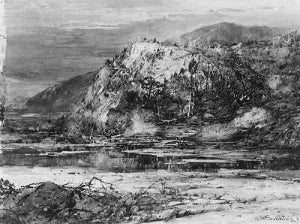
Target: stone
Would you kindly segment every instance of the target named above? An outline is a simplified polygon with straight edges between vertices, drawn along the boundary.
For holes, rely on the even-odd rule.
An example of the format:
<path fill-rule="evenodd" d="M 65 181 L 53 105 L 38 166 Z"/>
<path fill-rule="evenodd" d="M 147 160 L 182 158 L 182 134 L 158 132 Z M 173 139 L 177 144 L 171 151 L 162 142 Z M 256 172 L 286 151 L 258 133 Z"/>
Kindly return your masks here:
<path fill-rule="evenodd" d="M 75 200 L 72 195 L 72 192 L 68 190 L 63 187 L 51 182 L 45 182 L 39 186 L 31 193 L 22 198 L 19 202 L 22 206 L 25 211 L 36 210 L 43 214 L 54 214 L 65 208 L 72 208 L 75 204 Z"/>

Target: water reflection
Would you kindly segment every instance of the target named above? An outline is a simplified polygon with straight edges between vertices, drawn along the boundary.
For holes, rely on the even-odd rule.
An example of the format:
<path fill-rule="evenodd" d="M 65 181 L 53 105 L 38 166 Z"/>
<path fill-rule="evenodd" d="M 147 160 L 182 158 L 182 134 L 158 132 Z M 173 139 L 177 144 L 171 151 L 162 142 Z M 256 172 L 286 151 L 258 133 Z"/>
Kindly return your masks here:
<path fill-rule="evenodd" d="M 300 160 L 298 156 L 292 155 L 277 158 L 267 159 L 241 159 L 225 160 L 221 158 L 209 158 L 196 156 L 196 159 L 187 159 L 174 157 L 174 155 L 150 154 L 145 154 L 125 153 L 113 151 L 102 150 L 100 151 L 83 151 L 73 152 L 63 151 L 58 153 L 22 154 L 12 154 L 8 153 L 0 154 L 0 166 L 18 166 L 41 167 L 90 167 L 105 171 L 114 171 L 123 172 L 153 169 L 167 169 L 175 171 L 199 170 L 206 171 L 216 171 L 221 168 L 234 169 L 265 169 L 280 170 L 289 169 L 293 170 L 300 169 Z"/>

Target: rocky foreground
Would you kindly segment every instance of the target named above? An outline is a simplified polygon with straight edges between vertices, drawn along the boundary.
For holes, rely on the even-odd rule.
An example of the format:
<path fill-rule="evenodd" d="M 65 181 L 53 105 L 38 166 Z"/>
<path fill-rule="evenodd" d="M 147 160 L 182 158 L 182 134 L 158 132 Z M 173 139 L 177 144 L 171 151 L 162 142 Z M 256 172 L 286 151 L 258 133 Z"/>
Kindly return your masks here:
<path fill-rule="evenodd" d="M 286 171 L 278 172 L 237 170 L 233 171 L 223 170 L 217 173 L 183 173 L 171 173 L 163 171 L 156 172 L 117 174 L 93 173 L 94 178 L 81 183 L 83 178 L 81 170 L 77 170 L 78 174 L 68 174 L 67 170 L 63 172 L 55 168 L 50 174 L 56 174 L 56 180 L 60 185 L 50 182 L 43 182 L 16 188 L 7 181 L 1 180 L 1 200 L 2 207 L 0 219 L 4 223 L 84 223 L 139 223 L 159 221 L 169 221 L 173 223 L 198 223 L 201 219 L 201 223 L 243 223 L 273 223 L 278 220 L 282 223 L 300 223 L 299 171 Z M 49 170 L 40 169 L 31 180 L 22 179 L 23 184 L 33 180 L 43 180 L 43 171 L 49 175 Z M 72 185 L 66 184 L 69 178 L 74 180 Z"/>

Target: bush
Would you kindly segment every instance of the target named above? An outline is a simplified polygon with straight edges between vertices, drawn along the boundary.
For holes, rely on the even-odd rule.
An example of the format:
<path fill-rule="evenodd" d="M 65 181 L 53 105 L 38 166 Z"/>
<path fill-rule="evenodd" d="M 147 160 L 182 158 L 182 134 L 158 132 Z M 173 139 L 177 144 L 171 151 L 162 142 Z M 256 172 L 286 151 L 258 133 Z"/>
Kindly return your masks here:
<path fill-rule="evenodd" d="M 264 96 L 267 96 L 269 93 L 269 87 L 267 87 L 265 80 L 267 75 L 265 75 L 268 71 L 265 66 L 260 66 L 260 62 L 250 58 L 241 56 L 233 52 L 227 52 L 223 57 L 224 69 L 223 69 L 213 76 L 211 76 L 212 82 L 212 89 L 208 93 L 211 98 L 222 106 L 230 106 L 234 114 L 241 106 L 245 106 L 249 105 L 254 106 L 259 106 Z"/>
<path fill-rule="evenodd" d="M 83 135 L 91 136 L 97 132 L 98 128 L 96 123 L 93 119 L 88 117 L 84 117 L 81 122 L 80 131 L 80 133 L 85 134 Z"/>

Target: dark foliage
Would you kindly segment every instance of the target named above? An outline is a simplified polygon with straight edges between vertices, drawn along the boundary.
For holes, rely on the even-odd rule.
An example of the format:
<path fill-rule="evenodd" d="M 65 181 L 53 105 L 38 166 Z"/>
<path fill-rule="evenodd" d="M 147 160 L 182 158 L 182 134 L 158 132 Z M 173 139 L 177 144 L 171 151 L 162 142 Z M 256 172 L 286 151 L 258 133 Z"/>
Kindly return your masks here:
<path fill-rule="evenodd" d="M 266 84 L 266 74 L 268 73 L 268 69 L 261 66 L 259 61 L 256 61 L 248 57 L 244 57 L 232 51 L 228 51 L 223 57 L 222 62 L 225 67 L 224 69 L 220 70 L 210 77 L 212 81 L 212 88 L 209 92 L 208 98 L 218 103 L 223 107 L 230 107 L 232 113 L 236 112 L 240 107 L 245 106 L 259 106 L 261 103 L 263 98 L 269 94 L 269 90 Z"/>

